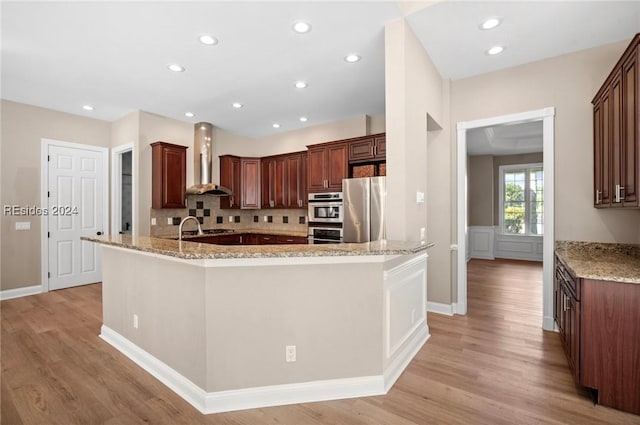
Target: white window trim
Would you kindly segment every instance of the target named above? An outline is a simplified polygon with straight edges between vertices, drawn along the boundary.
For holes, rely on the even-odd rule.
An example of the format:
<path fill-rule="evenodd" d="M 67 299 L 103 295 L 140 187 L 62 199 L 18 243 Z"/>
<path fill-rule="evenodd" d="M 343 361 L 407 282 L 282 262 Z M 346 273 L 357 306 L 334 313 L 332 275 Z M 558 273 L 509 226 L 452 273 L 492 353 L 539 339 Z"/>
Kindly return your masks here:
<path fill-rule="evenodd" d="M 528 233 L 518 234 L 504 232 L 503 220 L 504 214 L 504 173 L 509 171 L 516 170 L 534 168 L 538 167 L 542 168 L 544 173 L 544 163 L 526 163 L 524 164 L 516 164 L 499 166 L 499 171 L 498 175 L 499 183 L 499 225 L 498 232 L 499 234 L 517 237 L 538 237 L 542 238 L 544 235 Z M 527 217 L 525 215 L 525 230 L 526 228 Z"/>

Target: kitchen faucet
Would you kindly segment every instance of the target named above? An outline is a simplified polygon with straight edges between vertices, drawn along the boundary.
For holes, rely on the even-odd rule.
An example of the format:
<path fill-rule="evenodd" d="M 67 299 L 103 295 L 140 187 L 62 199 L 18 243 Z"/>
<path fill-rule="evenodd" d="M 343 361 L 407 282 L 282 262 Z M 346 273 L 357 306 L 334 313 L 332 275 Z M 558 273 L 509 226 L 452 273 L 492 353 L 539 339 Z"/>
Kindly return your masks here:
<path fill-rule="evenodd" d="M 192 216 L 188 216 L 181 220 L 179 227 L 179 241 L 182 241 L 183 226 L 185 222 L 191 219 L 195 220 L 197 225 L 198 231 L 197 235 L 202 235 L 204 234 L 201 228 L 201 227 L 200 223 L 196 217 Z"/>

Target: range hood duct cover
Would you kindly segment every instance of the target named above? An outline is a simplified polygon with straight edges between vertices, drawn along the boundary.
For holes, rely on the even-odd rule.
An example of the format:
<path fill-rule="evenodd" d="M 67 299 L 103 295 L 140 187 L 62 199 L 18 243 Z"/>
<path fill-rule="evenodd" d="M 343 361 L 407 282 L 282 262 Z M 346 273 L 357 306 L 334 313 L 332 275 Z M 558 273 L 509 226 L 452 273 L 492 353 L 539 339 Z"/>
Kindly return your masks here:
<path fill-rule="evenodd" d="M 213 128 L 212 124 L 204 122 L 194 124 L 194 155 L 196 163 L 194 170 L 195 177 L 194 181 L 201 183 L 187 188 L 187 194 L 194 195 L 202 195 L 227 196 L 232 194 L 231 190 L 212 182 L 212 155 L 213 133 Z"/>

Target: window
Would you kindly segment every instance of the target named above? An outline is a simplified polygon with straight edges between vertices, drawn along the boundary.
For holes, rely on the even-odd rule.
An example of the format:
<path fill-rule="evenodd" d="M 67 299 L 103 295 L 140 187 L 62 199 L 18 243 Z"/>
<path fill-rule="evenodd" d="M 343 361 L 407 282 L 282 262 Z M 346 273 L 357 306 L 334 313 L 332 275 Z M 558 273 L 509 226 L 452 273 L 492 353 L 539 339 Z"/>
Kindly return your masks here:
<path fill-rule="evenodd" d="M 543 201 L 544 185 L 544 175 L 542 164 L 521 164 L 523 165 L 500 166 L 500 224 L 503 234 L 520 235 L 543 235 L 544 205 Z"/>

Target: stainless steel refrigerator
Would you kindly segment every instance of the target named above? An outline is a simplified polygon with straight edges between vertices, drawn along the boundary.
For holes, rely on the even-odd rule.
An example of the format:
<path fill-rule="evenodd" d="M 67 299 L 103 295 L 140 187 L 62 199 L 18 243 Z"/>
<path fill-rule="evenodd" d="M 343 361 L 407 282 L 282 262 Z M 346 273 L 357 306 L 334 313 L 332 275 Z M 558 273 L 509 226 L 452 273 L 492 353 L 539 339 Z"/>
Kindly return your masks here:
<path fill-rule="evenodd" d="M 371 177 L 369 178 L 361 178 L 343 179 L 342 189 L 344 204 L 343 227 L 343 242 L 360 243 L 386 239 L 385 213 L 386 177 Z"/>

